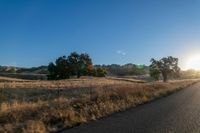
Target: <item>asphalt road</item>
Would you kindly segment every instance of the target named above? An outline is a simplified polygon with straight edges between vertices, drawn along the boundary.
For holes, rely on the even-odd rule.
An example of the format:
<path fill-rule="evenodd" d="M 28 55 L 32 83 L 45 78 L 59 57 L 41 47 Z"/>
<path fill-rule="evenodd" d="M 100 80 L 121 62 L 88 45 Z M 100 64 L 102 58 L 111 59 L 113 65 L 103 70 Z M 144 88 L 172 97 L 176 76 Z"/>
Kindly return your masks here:
<path fill-rule="evenodd" d="M 200 83 L 198 83 L 186 89 L 184 89 L 171 95 L 137 107 L 128 110 L 124 112 L 117 113 L 106 118 L 70 129 L 64 131 L 63 133 L 200 133 Z"/>

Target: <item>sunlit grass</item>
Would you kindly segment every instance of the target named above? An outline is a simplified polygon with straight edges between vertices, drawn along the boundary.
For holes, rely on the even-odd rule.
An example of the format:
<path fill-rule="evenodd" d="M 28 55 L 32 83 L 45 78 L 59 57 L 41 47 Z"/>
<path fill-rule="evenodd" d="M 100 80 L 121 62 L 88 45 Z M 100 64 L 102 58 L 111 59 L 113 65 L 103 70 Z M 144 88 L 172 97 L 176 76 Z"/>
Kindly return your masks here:
<path fill-rule="evenodd" d="M 126 109 L 159 97 L 175 91 L 197 82 L 197 80 L 187 80 L 171 81 L 167 83 L 157 82 L 151 82 L 139 83 L 130 81 L 102 78 L 90 78 L 86 79 L 74 80 L 48 81 L 16 82 L 8 82 L 0 83 L 2 90 L 1 96 L 0 117 L 1 119 L 0 132 L 36 132 L 43 133 L 71 127 L 107 116 L 115 112 L 121 111 Z"/>

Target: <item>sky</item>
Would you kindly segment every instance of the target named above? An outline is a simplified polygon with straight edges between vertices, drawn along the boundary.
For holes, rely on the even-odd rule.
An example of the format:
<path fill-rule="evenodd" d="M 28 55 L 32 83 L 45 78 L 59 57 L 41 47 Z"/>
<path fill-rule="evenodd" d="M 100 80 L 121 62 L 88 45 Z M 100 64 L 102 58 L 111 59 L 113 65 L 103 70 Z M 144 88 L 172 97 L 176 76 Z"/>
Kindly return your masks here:
<path fill-rule="evenodd" d="M 8 65 L 24 67 L 30 67 L 44 65 L 48 65 L 49 62 L 54 61 L 58 56 L 67 55 L 74 51 L 88 53 L 92 58 L 94 64 L 124 64 L 129 63 L 149 65 L 151 57 L 158 59 L 167 56 L 171 56 L 178 57 L 180 61 L 180 66 L 184 69 L 184 64 L 188 58 L 194 54 L 200 54 L 200 0 L 16 0 L 0 0 L 0 65 Z"/>

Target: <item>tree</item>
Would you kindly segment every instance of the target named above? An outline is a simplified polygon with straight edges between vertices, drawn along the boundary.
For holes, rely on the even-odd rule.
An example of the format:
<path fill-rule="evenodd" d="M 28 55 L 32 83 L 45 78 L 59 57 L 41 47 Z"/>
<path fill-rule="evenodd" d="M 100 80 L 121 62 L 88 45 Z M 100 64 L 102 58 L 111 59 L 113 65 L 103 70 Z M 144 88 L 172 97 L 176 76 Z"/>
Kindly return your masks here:
<path fill-rule="evenodd" d="M 176 77 L 178 77 L 180 72 L 180 68 L 178 66 L 178 58 L 175 58 L 171 56 L 167 56 L 169 57 L 165 57 L 157 61 L 158 60 L 152 59 L 151 60 L 152 65 L 151 63 L 150 67 L 151 69 L 150 71 L 150 75 L 152 76 L 154 76 L 154 78 L 157 78 L 158 74 L 161 73 L 163 78 L 163 81 L 166 82 L 168 80 L 169 76 Z M 151 74 L 152 72 L 152 75 Z"/>
<path fill-rule="evenodd" d="M 151 77 L 155 80 L 159 80 L 160 74 L 161 74 L 159 69 L 157 65 L 157 63 L 153 58 L 151 61 L 152 63 L 149 67 L 149 73 Z"/>
<path fill-rule="evenodd" d="M 67 59 L 68 59 L 71 70 L 70 68 L 71 71 L 71 74 L 74 75 L 78 75 L 79 67 L 79 54 L 75 52 L 74 52 L 70 54 Z"/>
<path fill-rule="evenodd" d="M 77 78 L 81 78 L 79 77 L 83 75 L 88 75 L 89 72 L 91 68 L 92 62 L 92 60 L 89 55 L 85 53 L 79 54 L 75 52 L 74 52 L 72 53 L 68 56 L 68 58 L 69 64 L 71 68 L 72 72 L 72 74 L 77 76 Z"/>
<path fill-rule="evenodd" d="M 63 57 L 60 57 L 56 60 L 55 65 L 52 61 L 48 66 L 48 70 L 49 72 L 48 79 L 57 79 L 55 80 L 60 79 L 65 79 L 70 77 L 70 67 L 68 62 L 66 58 L 66 56 L 61 56 Z"/>
<path fill-rule="evenodd" d="M 75 52 L 72 52 L 66 59 L 66 56 L 59 57 L 55 62 L 55 64 L 52 62 L 49 64 L 48 69 L 49 72 L 48 79 L 63 79 L 70 78 L 70 76 L 76 75 L 78 79 L 79 78 L 83 75 L 93 75 L 93 69 L 92 60 L 88 54 L 87 53 L 83 53 L 79 54 Z"/>
<path fill-rule="evenodd" d="M 58 77 L 58 79 L 65 79 L 70 77 L 70 71 L 71 73 L 69 63 L 67 59 L 66 60 L 66 56 L 62 56 L 64 57 L 59 57 L 56 61 L 56 70 Z"/>
<path fill-rule="evenodd" d="M 105 69 L 100 67 L 96 69 L 96 76 L 99 77 L 105 77 L 107 73 Z"/>
<path fill-rule="evenodd" d="M 48 72 L 49 70 L 48 79 L 53 80 L 53 79 L 57 79 L 57 75 L 56 68 L 55 64 L 52 62 L 50 62 L 48 66 Z"/>

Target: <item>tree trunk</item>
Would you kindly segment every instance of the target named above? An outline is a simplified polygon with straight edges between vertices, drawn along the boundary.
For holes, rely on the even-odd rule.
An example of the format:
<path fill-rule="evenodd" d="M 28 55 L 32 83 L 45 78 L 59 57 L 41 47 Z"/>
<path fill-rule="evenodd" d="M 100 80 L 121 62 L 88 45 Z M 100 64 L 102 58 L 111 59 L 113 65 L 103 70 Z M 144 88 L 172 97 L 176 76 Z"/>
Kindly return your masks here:
<path fill-rule="evenodd" d="M 81 76 L 79 70 L 77 73 L 77 78 L 80 78 Z"/>
<path fill-rule="evenodd" d="M 167 74 L 166 72 L 162 72 L 163 80 L 163 82 L 167 82 L 168 79 Z"/>

